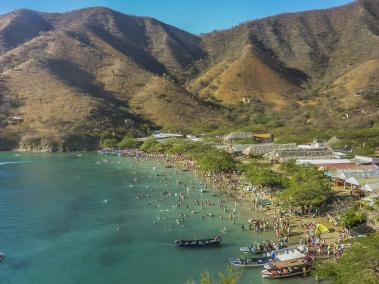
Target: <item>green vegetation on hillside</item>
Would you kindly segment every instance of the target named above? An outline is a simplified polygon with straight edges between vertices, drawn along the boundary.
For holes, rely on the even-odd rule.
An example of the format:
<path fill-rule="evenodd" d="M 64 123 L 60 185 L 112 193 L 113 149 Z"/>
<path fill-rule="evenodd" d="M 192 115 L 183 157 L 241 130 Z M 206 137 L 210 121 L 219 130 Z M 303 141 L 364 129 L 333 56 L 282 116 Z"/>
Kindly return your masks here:
<path fill-rule="evenodd" d="M 355 239 L 352 243 L 352 248 L 350 251 L 346 250 L 345 251 L 337 262 L 320 262 L 315 266 L 314 275 L 316 275 L 320 278 L 329 280 L 333 284 L 374 284 L 379 283 L 379 233 L 377 232 L 366 237 Z"/>

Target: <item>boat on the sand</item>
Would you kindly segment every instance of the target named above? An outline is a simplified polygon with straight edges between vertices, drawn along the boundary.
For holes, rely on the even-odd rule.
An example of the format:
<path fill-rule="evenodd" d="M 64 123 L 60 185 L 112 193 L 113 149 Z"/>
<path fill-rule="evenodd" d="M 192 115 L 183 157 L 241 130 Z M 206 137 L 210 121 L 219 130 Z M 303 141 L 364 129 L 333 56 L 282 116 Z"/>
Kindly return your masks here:
<path fill-rule="evenodd" d="M 291 267 L 306 265 L 310 265 L 311 264 L 311 260 L 309 259 L 305 259 L 305 258 L 303 259 L 294 259 L 285 261 L 281 261 L 275 260 L 271 262 L 264 264 L 264 268 L 267 269 L 274 269 L 276 268 L 281 269 Z"/>
<path fill-rule="evenodd" d="M 261 272 L 263 278 L 273 278 L 273 279 L 290 277 L 300 275 L 306 276 L 310 271 L 311 270 L 311 266 L 310 262 L 297 260 L 298 261 L 291 261 L 291 264 L 287 261 L 280 262 L 276 262 L 273 266 Z"/>

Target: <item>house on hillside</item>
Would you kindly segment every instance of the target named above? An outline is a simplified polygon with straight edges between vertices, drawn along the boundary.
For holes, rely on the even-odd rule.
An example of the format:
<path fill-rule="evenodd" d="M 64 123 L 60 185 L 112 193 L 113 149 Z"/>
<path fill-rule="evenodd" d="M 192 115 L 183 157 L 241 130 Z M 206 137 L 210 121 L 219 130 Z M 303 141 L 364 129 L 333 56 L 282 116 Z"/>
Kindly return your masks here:
<path fill-rule="evenodd" d="M 242 102 L 245 104 L 251 104 L 260 102 L 259 98 L 250 96 L 251 97 L 244 97 L 242 98 Z"/>
<path fill-rule="evenodd" d="M 157 131 L 151 136 L 154 138 L 158 140 L 164 140 L 168 139 L 183 138 L 184 136 L 184 135 L 177 133 L 172 133 Z"/>
<path fill-rule="evenodd" d="M 235 154 L 242 154 L 243 152 L 244 151 L 250 147 L 254 145 L 252 144 L 234 144 L 236 145 L 231 145 L 231 146 L 227 148 L 227 152 Z"/>
<path fill-rule="evenodd" d="M 225 142 L 230 143 L 238 142 L 240 140 L 251 140 L 252 144 L 255 142 L 256 143 L 272 143 L 274 138 L 274 136 L 270 133 L 263 133 L 239 132 L 235 132 L 224 136 L 223 139 Z"/>
<path fill-rule="evenodd" d="M 356 177 L 352 177 L 346 180 L 344 184 L 344 188 L 345 188 L 349 185 L 352 192 L 356 192 L 360 194 L 364 194 L 369 197 L 374 198 L 378 198 L 379 196 L 379 176 L 373 176 L 371 177 L 362 178 Z"/>
<path fill-rule="evenodd" d="M 24 120 L 22 117 L 18 116 L 10 116 L 12 117 L 8 117 L 8 124 L 20 124 L 25 121 Z"/>
<path fill-rule="evenodd" d="M 379 166 L 379 158 L 375 157 L 358 156 L 355 156 L 353 160 L 355 163 L 360 164 L 378 164 Z"/>
<path fill-rule="evenodd" d="M 262 144 L 255 144 L 251 145 L 242 152 L 242 154 L 249 156 L 253 156 L 257 157 L 266 155 L 270 155 L 273 151 L 280 149 L 291 149 L 296 148 L 296 144 L 294 143 L 284 144 L 264 143 Z"/>
<path fill-rule="evenodd" d="M 273 134 L 269 133 L 256 133 L 254 134 L 253 135 L 253 139 L 258 143 L 272 143 L 274 139 L 274 138 Z"/>
<path fill-rule="evenodd" d="M 296 147 L 298 148 L 288 149 L 279 149 L 274 151 L 270 154 L 270 158 L 272 161 L 276 161 L 281 163 L 286 162 L 290 160 L 309 160 L 324 159 L 324 160 L 333 158 L 332 151 L 331 149 L 325 148 L 308 148 L 310 149 L 304 148 L 300 148 Z"/>

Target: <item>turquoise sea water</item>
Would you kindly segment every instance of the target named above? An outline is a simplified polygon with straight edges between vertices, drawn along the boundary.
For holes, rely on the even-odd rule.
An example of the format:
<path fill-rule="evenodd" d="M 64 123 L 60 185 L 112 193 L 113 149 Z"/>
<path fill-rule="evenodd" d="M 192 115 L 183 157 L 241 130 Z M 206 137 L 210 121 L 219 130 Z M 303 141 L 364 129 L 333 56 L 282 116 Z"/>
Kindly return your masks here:
<path fill-rule="evenodd" d="M 272 233 L 241 232 L 240 225 L 247 222 L 248 216 L 241 214 L 234 225 L 218 205 L 210 207 L 204 203 L 203 210 L 194 203 L 194 199 L 218 202 L 222 196 L 212 196 L 211 191 L 203 194 L 191 188 L 189 197 L 184 184 L 199 186 L 200 179 L 190 173 L 167 168 L 152 161 L 137 163 L 132 159 L 109 157 L 94 154 L 32 154 L 0 153 L 0 250 L 8 256 L 0 265 L 0 283 L 19 284 L 42 283 L 124 283 L 137 284 L 152 283 L 161 284 L 182 283 L 190 278 L 197 279 L 202 271 L 206 271 L 215 275 L 226 268 L 228 258 L 240 255 L 239 248 L 252 242 L 272 238 Z M 222 234 L 223 242 L 221 248 L 205 249 L 178 249 L 173 242 L 177 238 L 210 237 L 219 234 L 225 224 L 229 232 Z M 261 267 L 244 270 L 240 283 L 314 283 L 311 278 L 294 278 L 286 280 L 263 280 L 260 275 Z M 182 207 L 172 208 L 178 201 L 178 192 L 186 192 L 186 198 Z M 183 227 L 175 222 L 180 213 L 186 214 Z M 227 205 L 229 212 L 236 205 L 230 200 Z M 212 212 L 215 216 L 202 219 L 201 215 Z M 242 205 L 237 205 L 238 212 L 242 212 Z M 170 197 L 162 192 L 173 193 Z M 177 179 L 182 181 L 178 188 Z M 224 219 L 218 218 L 223 213 Z M 191 210 L 198 211 L 192 215 Z"/>

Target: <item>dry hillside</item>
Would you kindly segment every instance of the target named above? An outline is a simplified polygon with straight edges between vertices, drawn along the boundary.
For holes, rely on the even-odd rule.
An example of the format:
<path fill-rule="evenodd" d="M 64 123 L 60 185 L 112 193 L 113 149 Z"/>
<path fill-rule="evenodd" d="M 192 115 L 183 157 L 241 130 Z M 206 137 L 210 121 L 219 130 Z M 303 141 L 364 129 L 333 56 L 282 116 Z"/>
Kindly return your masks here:
<path fill-rule="evenodd" d="M 379 36 L 379 0 L 359 0 L 347 5 L 331 9 L 279 15 L 244 23 L 232 29 L 196 36 L 151 18 L 130 16 L 105 8 L 96 7 L 59 14 L 42 13 L 29 10 L 19 10 L 0 16 L 0 148 L 22 147 L 27 148 L 82 149 L 96 149 L 100 137 L 107 135 L 142 134 L 152 127 L 180 130 L 197 128 L 205 130 L 233 124 L 237 121 L 254 121 L 259 115 L 241 114 L 225 115 L 230 105 L 238 108 L 244 97 L 253 97 L 253 108 L 269 107 L 270 114 L 281 118 L 290 124 L 302 119 L 294 108 L 300 106 L 307 109 L 306 124 L 315 125 L 321 121 L 328 123 L 348 114 L 357 122 L 378 120 Z M 339 127 L 350 124 L 345 122 L 333 124 Z M 221 104 L 207 102 L 210 99 Z"/>

